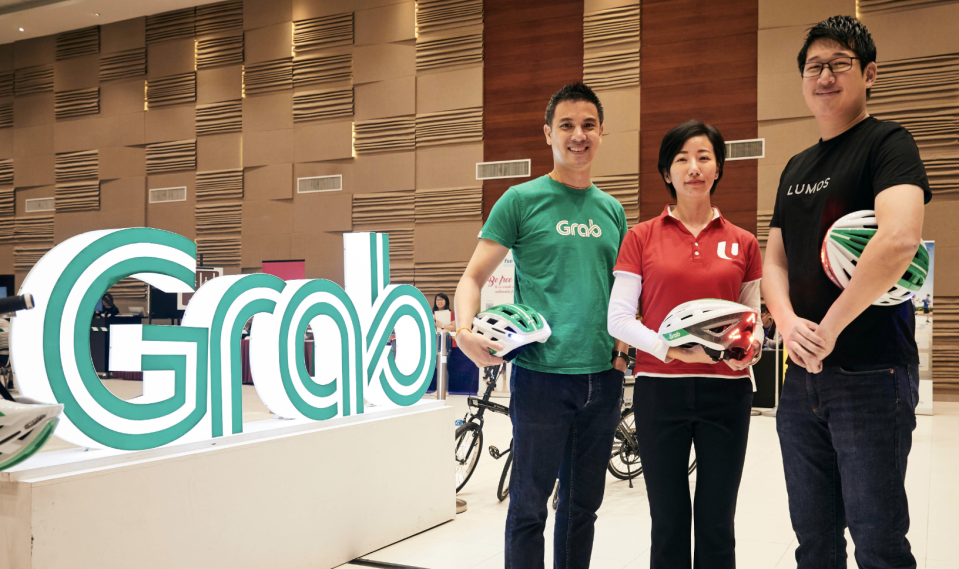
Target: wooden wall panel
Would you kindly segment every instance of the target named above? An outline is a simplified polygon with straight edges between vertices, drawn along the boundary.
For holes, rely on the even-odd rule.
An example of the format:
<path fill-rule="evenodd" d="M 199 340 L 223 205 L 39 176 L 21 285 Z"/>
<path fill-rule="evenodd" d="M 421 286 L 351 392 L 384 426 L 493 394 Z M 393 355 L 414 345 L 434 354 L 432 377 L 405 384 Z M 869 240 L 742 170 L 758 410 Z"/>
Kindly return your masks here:
<path fill-rule="evenodd" d="M 148 45 L 170 40 L 195 37 L 195 22 L 196 16 L 194 7 L 153 15 L 146 16 L 146 41 Z"/>
<path fill-rule="evenodd" d="M 91 27 L 59 33 L 56 38 L 56 57 L 57 61 L 90 54 L 95 54 L 99 53 L 100 45 L 100 30 L 99 26 L 93 26 Z"/>
<path fill-rule="evenodd" d="M 344 13 L 298 21 L 294 22 L 293 37 L 293 46 L 296 54 L 299 55 L 308 51 L 326 49 L 339 46 L 352 45 L 354 38 L 354 16 L 353 12 Z"/>
<path fill-rule="evenodd" d="M 197 36 L 237 30 L 243 31 L 243 0 L 231 0 L 224 2 L 197 6 L 195 14 L 195 31 Z"/>
<path fill-rule="evenodd" d="M 54 88 L 54 66 L 51 64 L 27 68 L 17 69 L 15 75 L 14 91 L 17 96 L 35 93 L 52 92 Z"/>
<path fill-rule="evenodd" d="M 196 50 L 196 69 L 200 70 L 231 65 L 242 64 L 244 55 L 244 36 L 240 33 L 198 39 Z"/>
<path fill-rule="evenodd" d="M 101 57 L 99 71 L 99 80 L 102 82 L 127 78 L 138 77 L 146 74 L 146 65 L 147 61 L 145 48 L 137 48 L 119 52 Z"/>
<path fill-rule="evenodd" d="M 533 177 L 544 175 L 552 169 L 552 154 L 543 134 L 544 114 L 549 97 L 563 85 L 583 79 L 583 0 L 532 0 L 519 4 L 506 0 L 486 0 L 483 7 L 484 31 L 484 65 L 483 70 L 484 122 L 483 161 L 531 159 Z M 518 178 L 483 182 L 484 220 L 497 199 L 511 186 L 528 180 Z"/>
<path fill-rule="evenodd" d="M 147 81 L 146 104 L 151 108 L 196 102 L 196 72 L 189 72 L 181 74 L 165 77 Z"/>
<path fill-rule="evenodd" d="M 669 129 L 687 120 L 696 118 L 715 125 L 728 140 L 757 138 L 757 55 L 758 5 L 756 1 L 740 0 L 705 5 L 689 0 L 678 0 L 666 3 L 648 0 L 641 3 L 643 64 L 641 68 L 640 193 L 640 220 L 657 217 L 671 200 L 656 167 L 661 139 Z M 752 160 L 726 162 L 723 177 L 712 200 L 727 219 L 738 226 L 755 233 L 757 220 L 756 206 L 757 162 Z M 706 49 L 703 42 L 718 42 L 724 49 Z M 699 17 L 690 21 L 687 16 L 692 9 Z M 737 60 L 731 66 L 727 59 Z"/>
<path fill-rule="evenodd" d="M 244 87 L 246 95 L 253 95 L 289 89 L 293 88 L 293 64 L 292 57 L 268 61 L 246 66 L 244 73 Z"/>
<path fill-rule="evenodd" d="M 342 280 L 341 233 L 355 226 L 393 233 L 394 282 L 415 283 L 418 262 L 420 283 L 450 293 L 481 222 L 483 190 L 473 177 L 474 164 L 483 159 L 484 99 L 484 1 L 477 0 L 227 0 L 0 46 L 0 244 L 0 273 L 24 272 L 51 246 L 84 231 L 121 226 L 150 226 L 194 238 L 207 263 L 258 269 L 263 258 L 307 258 L 308 276 Z M 498 23 L 510 43 L 528 22 L 539 21 L 540 36 L 524 39 L 529 54 L 549 26 L 562 22 L 564 13 L 540 1 L 531 11 L 502 3 Z M 571 80 L 581 77 L 581 46 L 570 40 L 574 53 L 534 53 L 532 66 L 543 69 L 536 81 L 549 86 L 535 97 L 538 116 L 549 94 L 567 80 L 555 80 L 556 61 L 575 62 Z M 296 193 L 296 177 L 342 175 L 343 190 L 330 193 Z M 149 189 L 187 187 L 187 201 L 148 204 Z M 54 198 L 55 213 L 22 215 L 25 199 Z M 513 84 L 519 96 L 503 104 L 523 103 L 531 90 L 524 79 Z M 456 254 L 446 254 L 441 245 L 422 242 L 449 235 Z M 499 46 L 502 67 L 516 62 L 509 49 Z M 582 13 L 581 2 L 565 5 L 567 14 Z M 502 16 L 509 10 L 523 13 L 519 19 Z"/>
<path fill-rule="evenodd" d="M 418 33 L 428 33 L 475 25 L 482 23 L 484 15 L 484 0 L 419 0 L 417 7 L 416 24 Z M 491 2 L 486 2 L 488 11 Z M 514 4 L 514 8 L 518 5 Z"/>

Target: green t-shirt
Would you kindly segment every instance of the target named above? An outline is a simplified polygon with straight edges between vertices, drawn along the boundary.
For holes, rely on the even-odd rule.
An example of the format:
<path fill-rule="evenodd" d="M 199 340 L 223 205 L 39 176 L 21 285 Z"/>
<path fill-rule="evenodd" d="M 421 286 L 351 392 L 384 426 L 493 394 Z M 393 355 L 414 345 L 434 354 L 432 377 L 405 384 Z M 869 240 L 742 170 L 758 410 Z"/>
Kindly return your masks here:
<path fill-rule="evenodd" d="M 613 340 L 607 331 L 607 312 L 613 280 L 612 271 L 627 228 L 624 209 L 618 200 L 593 186 L 585 190 L 572 189 L 545 176 L 510 188 L 494 205 L 480 236 L 512 249 L 515 266 L 515 302 L 533 307 L 545 317 L 552 331 L 549 341 L 526 346 L 516 360 L 516 364 L 533 371 L 567 374 L 596 373 L 610 369 Z"/>

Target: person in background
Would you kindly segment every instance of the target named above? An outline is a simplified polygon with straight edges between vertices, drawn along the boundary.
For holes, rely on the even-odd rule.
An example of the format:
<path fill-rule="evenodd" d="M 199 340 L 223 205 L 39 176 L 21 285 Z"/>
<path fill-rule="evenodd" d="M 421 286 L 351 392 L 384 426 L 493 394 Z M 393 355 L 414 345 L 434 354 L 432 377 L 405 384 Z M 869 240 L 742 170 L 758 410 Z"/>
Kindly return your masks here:
<path fill-rule="evenodd" d="M 781 332 L 789 360 L 776 417 L 792 523 L 799 545 L 795 553 L 799 569 L 846 568 L 846 526 L 855 542 L 855 558 L 860 569 L 910 569 L 918 566 L 906 536 L 910 523 L 905 477 L 915 424 L 919 382 L 914 306 L 908 302 L 885 306 L 872 305 L 904 275 L 920 246 L 925 204 L 933 197 L 918 147 L 909 132 L 899 124 L 870 117 L 866 102 L 878 76 L 876 47 L 866 27 L 853 16 L 833 16 L 810 29 L 797 58 L 802 94 L 819 127 L 821 139 L 787 161 L 778 187 L 765 255 L 763 295 Z M 852 277 L 845 289 L 835 286 L 823 269 L 821 254 L 825 233 L 840 217 L 863 210 L 874 210 L 878 228 L 859 259 Z"/>
<path fill-rule="evenodd" d="M 102 298 L 102 306 L 101 315 L 106 318 L 117 316 L 120 312 L 116 306 L 113 298 L 111 294 L 107 292 Z"/>
<path fill-rule="evenodd" d="M 781 341 L 781 337 L 778 333 L 773 317 L 766 304 L 762 304 L 761 309 L 761 318 L 764 331 L 764 336 L 763 349 L 775 350 Z"/>
<path fill-rule="evenodd" d="M 716 362 L 698 344 L 693 348 L 670 347 L 656 331 L 672 309 L 685 302 L 709 298 L 739 303 L 760 311 L 761 255 L 756 237 L 725 219 L 710 201 L 723 173 L 726 143 L 717 128 L 692 119 L 669 130 L 660 146 L 658 168 L 675 205 L 667 205 L 661 215 L 629 229 L 613 272 L 615 279 L 606 321 L 610 335 L 637 348 L 633 402 L 636 431 L 652 522 L 650 569 L 732 569 L 736 567 L 734 518 L 746 451 L 754 387 L 748 369 L 761 355 L 759 339 L 753 339 L 754 358 Z M 691 445 L 695 445 L 698 466 L 694 505 L 691 501 L 687 476 Z M 691 522 L 695 529 L 695 562 L 691 562 Z M 640 305 L 643 321 L 634 319 Z"/>
<path fill-rule="evenodd" d="M 455 318 L 454 314 L 451 310 L 449 300 L 447 295 L 443 293 L 439 293 L 434 296 L 433 312 L 442 311 L 450 311 L 450 322 L 444 325 L 434 317 L 434 322 L 437 330 L 445 330 L 451 332 L 455 332 Z"/>
<path fill-rule="evenodd" d="M 931 297 L 928 293 L 922 301 L 923 313 L 925 314 L 927 323 L 930 322 L 930 314 L 931 310 L 930 309 L 932 305 Z"/>

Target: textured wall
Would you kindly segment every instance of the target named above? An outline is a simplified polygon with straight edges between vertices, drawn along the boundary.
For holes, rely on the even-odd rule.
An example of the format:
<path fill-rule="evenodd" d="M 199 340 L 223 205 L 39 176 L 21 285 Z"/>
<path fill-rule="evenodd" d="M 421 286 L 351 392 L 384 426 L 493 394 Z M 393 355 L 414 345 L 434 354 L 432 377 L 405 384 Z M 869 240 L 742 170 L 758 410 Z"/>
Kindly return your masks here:
<path fill-rule="evenodd" d="M 306 259 L 306 276 L 342 282 L 342 233 L 354 230 L 390 231 L 394 282 L 415 283 L 426 292 L 451 291 L 473 248 L 481 220 L 482 189 L 473 172 L 483 153 L 483 1 L 309 0 L 233 0 L 0 46 L 0 273 L 16 273 L 18 284 L 44 251 L 77 233 L 106 228 L 149 225 L 195 238 L 205 263 L 225 267 L 228 273 L 259 271 L 263 259 Z M 298 193 L 296 178 L 342 174 L 343 189 L 334 192 Z M 149 189 L 186 187 L 185 201 L 149 204 Z M 51 198 L 55 211 L 26 212 L 27 199 Z M 126 282 L 113 291 L 133 299 L 144 294 L 143 286 Z"/>
<path fill-rule="evenodd" d="M 959 249 L 956 220 L 959 215 L 959 69 L 959 37 L 954 33 L 959 19 L 959 4 L 942 0 L 931 0 L 923 2 L 860 0 L 860 16 L 877 42 L 879 75 L 869 103 L 869 112 L 880 118 L 898 122 L 910 130 L 918 144 L 934 196 L 925 212 L 923 238 L 936 240 L 933 360 L 934 395 L 937 400 L 959 400 L 959 294 Z"/>
<path fill-rule="evenodd" d="M 543 176 L 552 169 L 552 154 L 543 134 L 544 112 L 550 96 L 564 84 L 583 80 L 583 0 L 532 0 L 520 3 L 507 0 L 485 0 L 486 57 L 484 64 L 484 131 L 483 157 L 485 161 L 532 159 L 531 177 Z M 488 180 L 483 183 L 484 216 L 509 186 L 527 181 L 523 179 Z"/>
<path fill-rule="evenodd" d="M 757 139 L 757 50 L 758 8 L 756 0 L 733 0 L 726 2 L 702 3 L 689 0 L 643 0 L 641 4 L 643 30 L 642 34 L 640 166 L 640 216 L 643 221 L 660 215 L 670 198 L 656 167 L 660 143 L 667 130 L 685 121 L 696 118 L 716 126 L 727 140 Z M 729 221 L 749 231 L 756 231 L 756 187 L 757 165 L 753 159 L 726 163 L 723 177 L 712 200 Z"/>

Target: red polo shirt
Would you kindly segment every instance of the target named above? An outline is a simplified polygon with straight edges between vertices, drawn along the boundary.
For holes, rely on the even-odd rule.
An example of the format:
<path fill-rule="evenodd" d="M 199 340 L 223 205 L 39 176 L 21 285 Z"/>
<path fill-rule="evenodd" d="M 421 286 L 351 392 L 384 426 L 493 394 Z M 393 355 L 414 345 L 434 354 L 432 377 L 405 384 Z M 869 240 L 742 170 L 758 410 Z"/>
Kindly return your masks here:
<path fill-rule="evenodd" d="M 670 214 L 668 205 L 661 216 L 636 225 L 628 231 L 621 247 L 614 270 L 632 273 L 642 277 L 640 304 L 644 325 L 657 332 L 668 313 L 678 305 L 688 301 L 709 298 L 739 302 L 742 283 L 761 279 L 762 263 L 758 243 L 754 235 L 725 220 L 715 207 L 716 216 L 695 238 L 681 222 Z M 748 375 L 745 370 L 735 371 L 725 364 L 691 364 L 675 360 L 667 364 L 648 353 L 637 350 L 636 375 L 665 376 L 708 376 L 741 377 Z"/>

